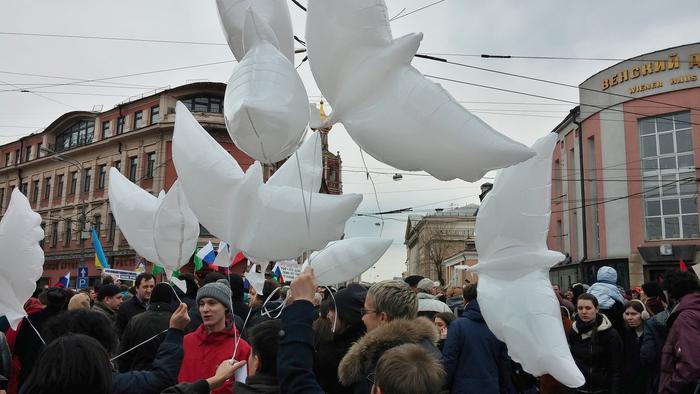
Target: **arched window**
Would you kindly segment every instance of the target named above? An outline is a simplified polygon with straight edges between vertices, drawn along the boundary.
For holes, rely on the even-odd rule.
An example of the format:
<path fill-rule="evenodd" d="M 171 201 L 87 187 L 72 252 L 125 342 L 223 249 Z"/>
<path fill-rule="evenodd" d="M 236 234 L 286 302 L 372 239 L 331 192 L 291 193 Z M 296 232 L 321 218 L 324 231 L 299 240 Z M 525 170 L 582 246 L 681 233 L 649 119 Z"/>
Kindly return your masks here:
<path fill-rule="evenodd" d="M 215 96 L 194 96 L 179 100 L 192 112 L 198 112 L 223 113 L 223 98 Z"/>
<path fill-rule="evenodd" d="M 56 136 L 56 151 L 60 151 L 91 143 L 93 141 L 94 131 L 94 121 L 90 120 L 83 120 L 78 122 L 60 134 Z"/>

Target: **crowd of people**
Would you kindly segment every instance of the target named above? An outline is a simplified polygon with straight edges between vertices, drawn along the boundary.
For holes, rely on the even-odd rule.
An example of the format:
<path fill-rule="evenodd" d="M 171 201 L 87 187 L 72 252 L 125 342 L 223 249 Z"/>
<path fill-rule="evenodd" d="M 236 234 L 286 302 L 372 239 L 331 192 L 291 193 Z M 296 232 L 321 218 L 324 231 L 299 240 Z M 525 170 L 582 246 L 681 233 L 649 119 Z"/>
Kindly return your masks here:
<path fill-rule="evenodd" d="M 408 394 L 417 393 L 699 393 L 700 387 L 700 283 L 693 272 L 668 271 L 660 282 L 649 282 L 627 292 L 617 285 L 617 273 L 610 267 L 600 267 L 593 285 L 576 284 L 563 293 L 556 285 L 552 291 L 559 300 L 563 327 L 574 359 L 587 382 L 580 388 L 567 388 L 550 376 L 534 377 L 508 356 L 508 347 L 494 336 L 483 318 L 478 301 L 478 284 L 444 287 L 430 279 L 417 276 L 371 284 L 354 283 L 338 290 L 317 286 L 310 268 L 286 286 L 269 277 L 258 294 L 241 276 L 211 272 L 201 279 L 191 274 L 182 274 L 186 290 L 162 281 L 147 273 L 139 274 L 132 289 L 107 276 L 96 289 L 72 290 L 58 287 L 39 290 L 24 304 L 28 315 L 15 330 L 0 323 L 0 393 L 274 393 L 339 393 Z"/>

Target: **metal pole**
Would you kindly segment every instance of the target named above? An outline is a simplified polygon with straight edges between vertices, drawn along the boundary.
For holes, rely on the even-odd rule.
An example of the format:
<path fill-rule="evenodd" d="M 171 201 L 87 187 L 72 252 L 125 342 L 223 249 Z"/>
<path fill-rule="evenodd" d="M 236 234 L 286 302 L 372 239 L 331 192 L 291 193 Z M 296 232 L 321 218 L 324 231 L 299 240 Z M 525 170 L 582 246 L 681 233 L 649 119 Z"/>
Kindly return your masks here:
<path fill-rule="evenodd" d="M 81 267 L 85 267 L 85 240 L 83 236 L 83 232 L 85 231 L 85 226 L 86 218 L 85 205 L 84 201 L 81 201 L 81 221 L 80 219 L 81 225 L 80 238 L 81 254 L 80 261 Z"/>

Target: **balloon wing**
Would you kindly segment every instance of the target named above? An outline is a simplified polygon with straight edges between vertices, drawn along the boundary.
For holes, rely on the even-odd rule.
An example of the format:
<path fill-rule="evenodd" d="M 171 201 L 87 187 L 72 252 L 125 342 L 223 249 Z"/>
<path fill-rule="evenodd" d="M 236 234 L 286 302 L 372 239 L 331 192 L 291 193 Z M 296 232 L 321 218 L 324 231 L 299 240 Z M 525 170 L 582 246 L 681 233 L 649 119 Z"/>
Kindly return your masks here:
<path fill-rule="evenodd" d="M 189 261 L 196 247 L 199 234 L 199 222 L 189 206 L 180 184 L 177 180 L 161 201 L 153 217 L 153 231 L 152 236 L 159 262 L 165 270 L 167 275 L 171 277 L 173 272 L 178 270 Z"/>
<path fill-rule="evenodd" d="M 281 53 L 293 64 L 294 58 L 293 29 L 288 6 L 285 0 L 217 0 L 217 8 L 221 23 L 231 50 L 237 60 L 241 61 L 245 54 L 243 37 L 246 12 L 250 7 L 259 15 L 263 22 L 271 28 L 274 33 L 277 45 Z"/>
<path fill-rule="evenodd" d="M 536 376 L 548 374 L 569 387 L 580 387 L 585 381 L 571 355 L 564 332 L 559 305 L 548 277 L 549 268 L 565 257 L 561 253 L 548 250 L 546 243 L 550 215 L 551 181 L 551 157 L 557 138 L 557 134 L 550 134 L 536 141 L 532 148 L 538 154 L 527 161 L 500 171 L 494 182 L 494 186 L 480 207 L 476 225 L 476 244 L 480 262 L 476 266 L 467 268 L 479 273 L 478 299 L 484 319 L 494 334 L 507 345 L 510 357 L 522 364 L 524 370 Z M 518 300 L 504 300 L 502 294 L 519 294 Z M 503 225 L 502 217 L 508 217 L 508 223 Z"/>
<path fill-rule="evenodd" d="M 159 204 L 159 199 L 137 186 L 121 174 L 116 168 L 112 167 L 109 174 L 109 184 L 108 193 L 111 210 L 120 229 L 129 244 L 139 255 L 152 262 L 160 262 L 155 247 L 153 235 L 154 230 L 153 223 L 154 214 Z"/>
<path fill-rule="evenodd" d="M 44 253 L 39 243 L 44 237 L 44 232 L 41 228 L 41 216 L 33 211 L 27 199 L 16 187 L 12 193 L 9 205 L 0 223 L 0 250 L 4 251 L 0 262 L 0 314 L 5 316 L 14 330 L 26 314 L 23 307 L 26 301 L 30 298 L 36 287 L 36 281 L 40 278 L 43 271 Z"/>
<path fill-rule="evenodd" d="M 506 167 L 523 161 L 533 156 L 533 152 L 525 146 L 506 137 L 466 110 L 441 86 L 430 81 L 410 64 L 422 38 L 422 34 L 410 34 L 394 40 L 389 29 L 386 8 L 383 0 L 346 1 L 342 0 L 310 0 L 307 21 L 308 54 L 312 72 L 321 91 L 334 107 L 329 122 L 342 122 L 350 135 L 360 147 L 380 161 L 406 171 L 423 170 L 443 181 L 458 178 L 471 182 L 478 180 L 489 170 Z M 420 156 L 406 152 L 421 152 Z"/>
<path fill-rule="evenodd" d="M 253 264 L 245 275 L 248 280 L 250 284 L 254 289 L 256 293 L 261 295 L 263 294 L 263 290 L 265 278 L 265 274 L 264 270 L 261 264 L 261 272 L 257 273 L 257 264 Z"/>
<path fill-rule="evenodd" d="M 332 242 L 325 248 L 312 254 L 305 264 L 312 266 L 319 286 L 330 286 L 350 280 L 360 275 L 376 263 L 391 245 L 393 240 L 368 237 L 357 237 Z"/>
<path fill-rule="evenodd" d="M 295 153 L 290 156 L 287 160 L 267 181 L 267 185 L 292 187 L 302 189 L 306 193 L 317 192 L 320 190 L 323 167 L 322 162 L 322 153 L 320 137 L 320 133 L 313 133 L 311 137 L 304 142 Z"/>

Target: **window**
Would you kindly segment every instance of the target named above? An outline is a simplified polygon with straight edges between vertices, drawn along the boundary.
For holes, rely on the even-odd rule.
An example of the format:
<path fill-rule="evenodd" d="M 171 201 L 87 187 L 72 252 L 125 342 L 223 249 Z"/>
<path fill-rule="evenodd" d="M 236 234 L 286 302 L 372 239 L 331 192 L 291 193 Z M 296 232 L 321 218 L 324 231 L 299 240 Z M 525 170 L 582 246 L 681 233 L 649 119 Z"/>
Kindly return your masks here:
<path fill-rule="evenodd" d="M 5 166 L 9 166 L 11 163 L 11 155 L 10 153 L 6 153 L 5 156 Z"/>
<path fill-rule="evenodd" d="M 56 138 L 56 151 L 58 152 L 87 144 L 92 143 L 94 134 L 94 121 L 88 120 L 78 122 L 71 127 L 60 134 Z"/>
<path fill-rule="evenodd" d="M 39 242 L 40 247 L 43 249 L 44 247 L 46 236 L 45 227 L 46 229 L 46 223 L 42 221 L 40 225 L 43 232 L 44 232 L 44 236 Z"/>
<path fill-rule="evenodd" d="M 54 221 L 51 225 L 51 247 L 55 247 L 57 245 L 58 241 L 58 222 Z"/>
<path fill-rule="evenodd" d="M 25 148 L 25 162 L 30 161 L 32 158 L 32 154 L 31 156 L 32 151 L 32 147 L 30 146 Z"/>
<path fill-rule="evenodd" d="M 137 168 L 137 156 L 129 158 L 130 163 L 129 166 L 129 180 L 133 182 L 137 181 L 136 180 Z"/>
<path fill-rule="evenodd" d="M 42 149 L 43 149 L 43 145 L 42 143 L 38 143 L 37 146 L 37 151 L 36 156 L 37 158 L 45 156 L 44 155 Z"/>
<path fill-rule="evenodd" d="M 98 235 L 98 237 L 99 237 L 101 230 L 101 216 L 99 215 L 94 215 L 93 220 L 93 227 Z"/>
<path fill-rule="evenodd" d="M 220 97 L 204 96 L 199 97 L 191 97 L 180 101 L 192 112 L 203 112 L 222 113 L 223 107 L 222 103 L 223 99 Z"/>
<path fill-rule="evenodd" d="M 27 196 L 28 188 L 28 184 L 27 182 L 23 182 L 20 187 L 20 192 L 21 192 L 26 196 Z"/>
<path fill-rule="evenodd" d="M 87 193 L 88 192 L 90 191 L 92 174 L 92 169 L 90 168 L 86 168 L 85 170 L 84 168 L 83 181 L 83 192 Z"/>
<path fill-rule="evenodd" d="M 16 150 L 15 151 L 15 164 L 20 163 L 20 150 L 18 149 Z"/>
<path fill-rule="evenodd" d="M 32 201 L 35 202 L 38 200 L 39 192 L 39 180 L 35 180 L 33 181 L 32 196 Z"/>
<path fill-rule="evenodd" d="M 69 246 L 71 241 L 72 235 L 72 223 L 71 219 L 66 219 L 65 225 L 64 240 L 64 246 Z"/>
<path fill-rule="evenodd" d="M 106 174 L 106 166 L 107 165 L 103 164 L 99 166 L 98 183 L 98 189 L 102 190 L 105 186 Z"/>
<path fill-rule="evenodd" d="M 117 129 L 116 134 L 118 135 L 124 133 L 125 125 L 125 116 L 120 116 L 117 120 Z"/>
<path fill-rule="evenodd" d="M 56 191 L 57 194 L 56 194 L 58 198 L 61 198 L 63 194 L 64 184 L 64 175 L 62 174 L 60 175 L 58 175 L 58 179 Z"/>
<path fill-rule="evenodd" d="M 638 122 L 642 165 L 642 169 L 646 239 L 651 240 L 687 238 L 700 238 L 697 202 L 697 185 L 695 181 L 695 170 L 692 135 L 690 124 L 690 112 L 677 113 L 642 119 Z"/>
<path fill-rule="evenodd" d="M 50 198 L 51 194 L 51 177 L 46 177 L 44 183 L 44 200 L 46 200 Z"/>
<path fill-rule="evenodd" d="M 109 216 L 108 241 L 114 241 L 115 238 L 116 224 L 114 217 L 112 213 L 110 213 Z"/>
<path fill-rule="evenodd" d="M 4 205 L 4 200 L 5 188 L 0 188 L 0 212 L 1 212 Z"/>
<path fill-rule="evenodd" d="M 150 124 L 154 124 L 159 122 L 159 106 L 152 106 L 150 110 Z"/>
<path fill-rule="evenodd" d="M 102 124 L 102 138 L 104 139 L 110 137 L 110 121 L 103 121 Z"/>
<path fill-rule="evenodd" d="M 148 179 L 153 178 L 155 166 L 156 159 L 156 155 L 155 152 L 152 152 L 147 154 L 147 167 L 145 179 L 146 178 Z"/>
<path fill-rule="evenodd" d="M 134 113 L 133 128 L 133 129 L 137 129 L 142 127 L 143 125 L 143 111 L 138 111 Z"/>
<path fill-rule="evenodd" d="M 77 171 L 73 171 L 75 172 L 71 172 L 70 190 L 69 194 L 71 194 L 71 195 L 76 193 L 78 177 L 78 175 Z"/>

